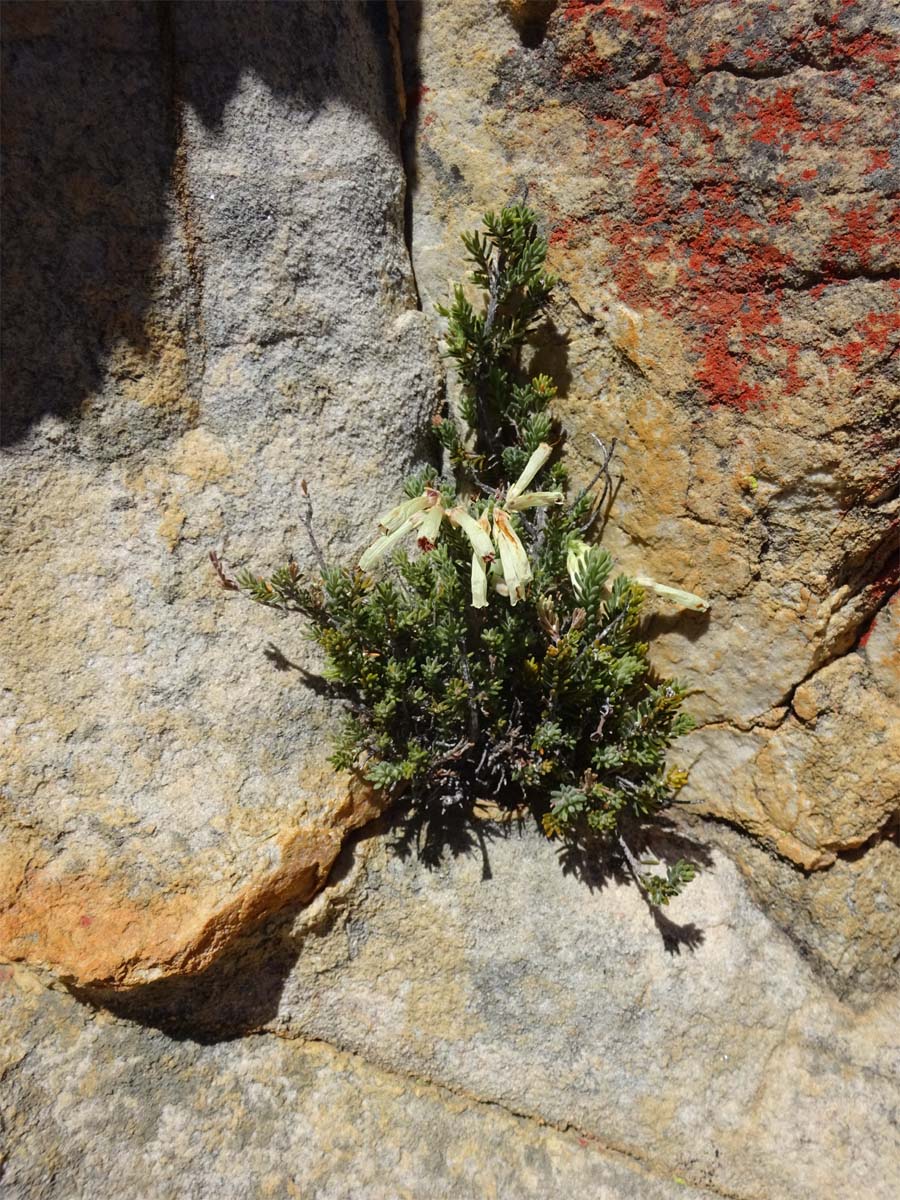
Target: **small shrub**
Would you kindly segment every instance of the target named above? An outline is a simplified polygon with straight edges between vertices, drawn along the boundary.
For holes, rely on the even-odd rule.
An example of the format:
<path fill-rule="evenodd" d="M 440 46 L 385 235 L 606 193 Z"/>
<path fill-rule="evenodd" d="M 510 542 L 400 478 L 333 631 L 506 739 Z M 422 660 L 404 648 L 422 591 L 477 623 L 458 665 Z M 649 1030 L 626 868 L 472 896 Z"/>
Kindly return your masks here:
<path fill-rule="evenodd" d="M 300 614 L 325 654 L 330 687 L 347 708 L 331 760 L 336 768 L 361 772 L 373 785 L 399 797 L 421 827 L 444 828 L 454 816 L 466 817 L 484 797 L 510 809 L 530 809 L 548 837 L 561 839 L 567 852 L 600 853 L 612 847 L 653 904 L 665 904 L 693 877 L 695 866 L 679 859 L 661 875 L 650 872 L 632 848 L 685 781 L 683 773 L 667 769 L 666 748 L 693 723 L 681 709 L 685 689 L 674 681 L 654 678 L 641 635 L 641 607 L 647 586 L 689 608 L 706 608 L 698 597 L 616 572 L 610 553 L 588 538 L 614 491 L 610 467 L 615 444 L 601 447 L 601 467 L 591 485 L 570 498 L 566 469 L 557 452 L 564 436 L 551 407 L 557 390 L 547 375 L 528 376 L 520 367 L 522 347 L 544 311 L 555 281 L 545 270 L 546 245 L 527 206 L 517 204 L 484 217 L 483 230 L 463 237 L 475 285 L 484 295 L 477 308 L 460 285 L 442 314 L 447 323 L 447 353 L 455 362 L 461 393 L 458 415 L 435 419 L 435 434 L 443 450 L 444 472 L 429 464 L 406 482 L 404 497 L 379 519 L 379 534 L 353 567 L 327 566 L 315 542 L 308 496 L 305 520 L 321 570 L 316 578 L 303 578 L 293 560 L 266 579 L 244 570 L 233 581 L 213 555 L 222 582 L 261 604 Z"/>

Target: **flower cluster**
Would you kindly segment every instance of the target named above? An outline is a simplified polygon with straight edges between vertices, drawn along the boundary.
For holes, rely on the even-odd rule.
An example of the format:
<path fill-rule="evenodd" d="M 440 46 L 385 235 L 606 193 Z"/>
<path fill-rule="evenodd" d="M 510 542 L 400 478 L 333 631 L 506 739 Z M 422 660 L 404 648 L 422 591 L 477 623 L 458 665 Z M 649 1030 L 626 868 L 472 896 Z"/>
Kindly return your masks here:
<path fill-rule="evenodd" d="M 471 604 L 477 608 L 486 607 L 489 579 L 495 591 L 507 597 L 512 606 L 525 597 L 525 587 L 534 577 L 526 551 L 510 519 L 510 513 L 562 504 L 564 496 L 560 489 L 540 492 L 526 492 L 527 488 L 552 455 L 553 447 L 542 442 L 532 454 L 518 478 L 506 491 L 505 500 L 491 499 L 477 516 L 473 516 L 464 502 L 445 508 L 439 490 L 426 486 L 421 495 L 397 505 L 378 519 L 381 535 L 364 553 L 359 562 L 360 569 L 366 571 L 410 534 L 416 531 L 419 548 L 426 551 L 434 550 L 443 519 L 462 530 L 471 544 Z"/>

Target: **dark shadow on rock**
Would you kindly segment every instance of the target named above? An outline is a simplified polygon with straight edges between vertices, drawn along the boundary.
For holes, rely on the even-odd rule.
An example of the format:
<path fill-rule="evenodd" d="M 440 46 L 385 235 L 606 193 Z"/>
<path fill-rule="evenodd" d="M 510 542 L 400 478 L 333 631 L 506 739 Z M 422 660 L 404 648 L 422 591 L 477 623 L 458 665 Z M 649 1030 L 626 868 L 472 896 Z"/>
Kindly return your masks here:
<path fill-rule="evenodd" d="M 400 47 L 402 81 L 404 89 L 404 109 L 405 115 L 401 136 L 402 155 L 406 179 L 404 222 L 407 251 L 412 262 L 414 199 L 417 182 L 418 133 L 420 121 L 420 109 L 423 92 L 419 55 L 419 44 L 422 20 L 422 0 L 405 0 L 397 6 L 399 21 L 398 35 Z"/>
<path fill-rule="evenodd" d="M 623 855 L 614 842 L 593 838 L 563 843 L 559 850 L 558 857 L 564 873 L 573 875 L 593 891 L 599 891 L 613 883 L 640 888 Z M 671 865 L 681 858 L 690 861 L 700 870 L 712 869 L 713 861 L 709 848 L 679 823 L 665 815 L 656 816 L 653 827 L 633 826 L 623 830 L 631 849 L 638 858 L 649 856 L 664 865 Z M 667 953 L 680 954 L 682 949 L 693 951 L 703 943 L 704 932 L 692 922 L 681 926 L 669 918 L 661 908 L 651 903 L 642 888 L 640 893 L 655 924 Z"/>
<path fill-rule="evenodd" d="M 676 632 L 693 643 L 706 633 L 710 625 L 711 615 L 709 610 L 703 612 L 680 608 L 676 610 L 654 612 L 647 615 L 645 625 L 646 635 L 649 640 L 671 632 Z"/>
<path fill-rule="evenodd" d="M 426 806 L 409 803 L 399 805 L 388 817 L 391 849 L 403 860 L 415 858 L 430 870 L 437 869 L 446 859 L 475 854 L 480 855 L 482 866 L 482 881 L 489 881 L 493 876 L 489 853 L 489 844 L 508 838 L 514 832 L 521 832 L 531 818 L 525 810 L 516 807 L 487 818 L 476 806 L 430 804 Z"/>
<path fill-rule="evenodd" d="M 483 882 L 493 878 L 488 850 L 491 843 L 521 832 L 536 819 L 527 809 L 520 807 L 486 818 L 475 809 L 459 805 L 418 807 L 412 803 L 397 808 L 385 818 L 390 832 L 392 849 L 403 859 L 415 857 L 430 870 L 437 869 L 446 859 L 476 854 L 481 856 Z M 562 841 L 557 854 L 562 873 L 572 875 L 592 891 L 601 891 L 612 883 L 639 887 L 622 854 L 614 842 L 599 837 Z M 631 846 L 638 856 L 649 856 L 666 866 L 684 858 L 701 870 L 712 868 L 713 860 L 708 847 L 679 824 L 665 815 L 657 817 L 652 827 L 633 826 L 626 831 Z M 650 901 L 643 889 L 641 893 L 668 954 L 697 950 L 705 938 L 702 930 L 694 923 L 679 925 Z"/>
<path fill-rule="evenodd" d="M 387 4 L 380 0 L 354 6 L 319 0 L 241 3 L 32 3 L 2 5 L 3 60 L 2 441 L 17 443 L 42 416 L 77 417 L 88 399 L 104 388 L 110 404 L 125 407 L 146 373 L 148 390 L 187 359 L 186 371 L 177 371 L 175 414 L 156 410 L 147 437 L 158 437 L 195 420 L 199 370 L 193 350 L 199 336 L 205 230 L 197 228 L 184 128 L 188 110 L 214 131 L 247 72 L 259 77 L 279 100 L 298 109 L 298 126 L 336 96 L 365 116 L 390 144 L 398 144 L 399 112 Z M 375 44 L 375 56 L 366 56 L 364 42 Z"/>
<path fill-rule="evenodd" d="M 534 332 L 533 350 L 529 360 L 529 373 L 533 376 L 539 374 L 546 374 L 552 378 L 557 388 L 558 395 L 562 398 L 566 397 L 573 378 L 569 363 L 569 337 L 561 332 L 551 319 L 547 317 Z"/>

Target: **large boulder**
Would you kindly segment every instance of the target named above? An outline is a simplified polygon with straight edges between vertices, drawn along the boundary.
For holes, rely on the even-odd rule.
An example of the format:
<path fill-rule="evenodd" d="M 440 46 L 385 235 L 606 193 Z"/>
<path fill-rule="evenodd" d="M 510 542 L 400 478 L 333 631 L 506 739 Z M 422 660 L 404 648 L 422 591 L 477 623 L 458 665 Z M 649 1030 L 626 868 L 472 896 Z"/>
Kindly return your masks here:
<path fill-rule="evenodd" d="M 898 17 L 885 0 L 680 5 L 656 0 L 541 3 L 433 0 L 405 28 L 412 122 L 408 138 L 413 173 L 413 260 L 426 313 L 464 269 L 458 233 L 477 222 L 482 211 L 525 194 L 544 221 L 561 287 L 535 363 L 560 377 L 572 465 L 583 478 L 597 459 L 590 434 L 618 439 L 621 482 L 604 536 L 623 566 L 710 597 L 710 616 L 659 612 L 655 653 L 661 667 L 689 681 L 699 728 L 681 750 L 693 773 L 685 796 L 701 810 L 737 824 L 804 869 L 825 867 L 890 830 L 900 795 L 900 713 L 897 666 L 883 648 L 896 636 L 897 540 L 896 446 L 900 327 L 895 157 Z"/>
<path fill-rule="evenodd" d="M 4 842 L 0 854 L 0 939 L 5 957 L 42 964 L 77 984 L 133 985 L 170 973 L 200 970 L 239 932 L 279 905 L 308 899 L 324 881 L 346 832 L 379 812 L 378 798 L 333 772 L 326 760 L 335 715 L 293 668 L 317 667 L 296 626 L 218 589 L 207 555 L 218 548 L 232 565 L 275 566 L 293 552 L 304 566 L 313 562 L 304 534 L 301 478 L 308 478 L 324 553 L 342 560 L 366 542 L 374 515 L 416 461 L 437 395 L 435 352 L 417 302 L 404 240 L 405 177 L 400 159 L 395 46 L 382 6 L 321 5 L 11 4 L 4 7 L 4 372 L 3 775 Z"/>
<path fill-rule="evenodd" d="M 343 852 L 329 887 L 304 910 L 274 918 L 257 937 L 246 938 L 199 978 L 161 981 L 130 995 L 99 997 L 119 1015 L 200 1045 L 273 1040 L 326 1043 L 400 1080 L 425 1080 L 457 1096 L 470 1116 L 484 1104 L 575 1133 L 585 1144 L 619 1152 L 657 1178 L 744 1200 L 802 1200 L 822 1194 L 852 1200 L 863 1178 L 867 1200 L 890 1200 L 900 1186 L 895 1119 L 900 1071 L 897 992 L 859 987 L 838 998 L 830 975 L 815 967 L 760 909 L 730 857 L 714 847 L 712 827 L 670 830 L 654 848 L 699 858 L 704 870 L 686 892 L 655 918 L 630 880 L 564 857 L 538 830 L 514 822 L 471 828 L 472 851 L 433 866 L 395 853 L 396 832 L 382 827 Z M 499 1154 L 493 1169 L 515 1169 L 517 1151 L 513 1145 Z M 594 1195 L 565 1187 L 565 1177 L 549 1195 Z M 465 1186 L 454 1181 L 442 1195 L 466 1196 Z M 409 1161 L 420 1164 L 427 1148 L 418 1147 Z M 892 954 L 900 950 L 895 918 Z M 294 1105 L 306 1112 L 303 1092 Z"/>

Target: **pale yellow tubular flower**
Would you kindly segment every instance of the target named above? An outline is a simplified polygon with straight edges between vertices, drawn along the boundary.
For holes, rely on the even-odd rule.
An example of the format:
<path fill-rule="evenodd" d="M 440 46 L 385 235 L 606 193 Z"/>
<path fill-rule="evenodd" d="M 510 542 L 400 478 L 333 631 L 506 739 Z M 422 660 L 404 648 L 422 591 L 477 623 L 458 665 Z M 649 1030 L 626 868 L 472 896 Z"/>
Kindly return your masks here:
<path fill-rule="evenodd" d="M 477 554 L 473 553 L 471 571 L 472 607 L 481 608 L 487 606 L 488 569 L 483 558 Z M 486 511 L 477 519 L 477 525 L 482 529 L 486 536 L 490 536 L 490 524 Z M 492 575 L 497 564 L 493 561 L 488 565 Z"/>
<path fill-rule="evenodd" d="M 403 502 L 380 516 L 377 520 L 377 524 L 384 534 L 389 534 L 414 514 L 427 508 L 434 502 L 426 490 L 422 495 Z"/>
<path fill-rule="evenodd" d="M 426 551 L 433 550 L 436 543 L 445 511 L 440 503 L 435 503 L 422 512 L 416 513 L 412 518 L 413 525 L 417 532 L 417 540 L 419 548 Z"/>
<path fill-rule="evenodd" d="M 490 585 L 496 593 L 504 597 L 509 597 L 509 590 L 503 578 L 502 566 L 500 562 L 495 560 L 488 568 L 488 581 Z"/>
<path fill-rule="evenodd" d="M 662 598 L 667 599 L 680 606 L 694 611 L 705 612 L 711 607 L 709 601 L 689 592 L 658 583 L 650 578 L 636 575 L 633 580 L 642 587 L 651 590 Z"/>
<path fill-rule="evenodd" d="M 494 508 L 494 541 L 498 548 L 505 581 L 509 591 L 510 604 L 514 606 L 518 600 L 524 598 L 526 583 L 531 580 L 532 574 L 527 555 L 522 544 L 510 523 L 508 513 L 501 508 Z"/>
<path fill-rule="evenodd" d="M 518 479 L 509 489 L 507 495 L 507 503 L 521 495 L 552 454 L 552 446 L 542 442 L 532 454 Z"/>
<path fill-rule="evenodd" d="M 494 547 L 488 534 L 480 523 L 473 518 L 462 506 L 456 506 L 446 511 L 446 515 L 451 522 L 461 528 L 471 544 L 474 552 L 480 557 L 489 563 L 495 556 Z"/>
<path fill-rule="evenodd" d="M 367 570 L 413 529 L 413 518 L 410 517 L 390 533 L 381 535 L 364 553 L 358 562 L 361 570 Z"/>
<path fill-rule="evenodd" d="M 571 538 L 568 544 L 566 564 L 568 574 L 573 585 L 577 587 L 576 581 L 583 571 L 591 546 L 586 542 L 577 538 Z"/>
<path fill-rule="evenodd" d="M 472 606 L 476 608 L 483 608 L 487 606 L 487 575 L 483 558 L 478 553 L 473 553 L 471 563 L 471 580 Z"/>
<path fill-rule="evenodd" d="M 562 503 L 563 499 L 563 491 L 551 491 L 547 492 L 530 492 L 515 496 L 510 501 L 508 497 L 504 507 L 509 511 L 520 511 L 531 508 L 540 507 L 547 507 Z"/>

